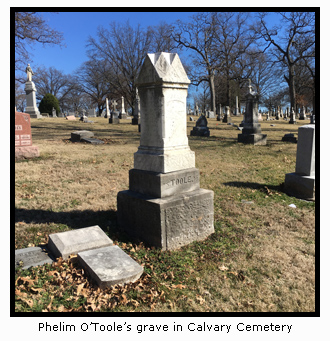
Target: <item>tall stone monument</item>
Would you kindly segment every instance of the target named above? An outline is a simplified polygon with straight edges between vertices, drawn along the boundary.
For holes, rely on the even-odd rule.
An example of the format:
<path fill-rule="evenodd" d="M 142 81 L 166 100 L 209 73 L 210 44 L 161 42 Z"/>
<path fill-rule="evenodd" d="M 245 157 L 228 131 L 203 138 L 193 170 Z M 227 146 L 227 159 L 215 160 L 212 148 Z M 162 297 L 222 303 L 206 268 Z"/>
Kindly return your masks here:
<path fill-rule="evenodd" d="M 241 142 L 247 144 L 262 145 L 266 145 L 267 141 L 267 134 L 261 134 L 261 127 L 259 122 L 258 124 L 258 101 L 259 97 L 257 93 L 252 90 L 251 82 L 249 82 L 249 91 L 246 97 L 246 111 L 244 117 L 244 125 L 242 130 L 242 134 L 238 134 L 238 142 Z"/>
<path fill-rule="evenodd" d="M 126 119 L 127 117 L 127 115 L 125 111 L 124 98 L 122 95 L 121 100 L 121 111 L 119 115 L 119 118 L 122 119 Z"/>
<path fill-rule="evenodd" d="M 302 199 L 311 200 L 315 200 L 315 124 L 308 124 L 298 128 L 298 140 L 296 158 L 296 166 L 295 173 L 287 173 L 285 176 L 285 190 L 290 194 Z"/>
<path fill-rule="evenodd" d="M 119 192 L 117 196 L 117 214 L 119 226 L 135 239 L 142 240 L 147 244 L 166 250 L 176 249 L 193 241 L 201 240 L 214 232 L 213 213 L 213 191 L 200 188 L 199 179 L 199 170 L 195 168 L 195 153 L 190 150 L 186 130 L 186 100 L 188 86 L 190 82 L 177 54 L 161 52 L 147 55 L 137 81 L 141 110 L 141 133 L 140 146 L 134 156 L 134 169 L 129 170 L 129 190 Z"/>
<path fill-rule="evenodd" d="M 110 118 L 109 106 L 108 99 L 107 97 L 106 100 L 106 109 L 105 118 Z"/>
<path fill-rule="evenodd" d="M 32 80 L 33 73 L 32 69 L 29 63 L 26 68 L 27 78 L 27 80 L 25 84 L 26 100 L 26 104 L 25 113 L 29 114 L 31 118 L 40 118 L 42 117 L 37 106 L 36 101 L 36 88 L 34 83 Z"/>

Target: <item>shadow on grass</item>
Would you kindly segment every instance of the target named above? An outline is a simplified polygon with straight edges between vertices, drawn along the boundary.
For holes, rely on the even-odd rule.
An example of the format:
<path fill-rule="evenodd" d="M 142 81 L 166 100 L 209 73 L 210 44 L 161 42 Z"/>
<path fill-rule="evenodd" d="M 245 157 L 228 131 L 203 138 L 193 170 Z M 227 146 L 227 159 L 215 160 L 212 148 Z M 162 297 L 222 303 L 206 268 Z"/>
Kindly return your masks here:
<path fill-rule="evenodd" d="M 256 183 L 254 182 L 248 182 L 232 181 L 234 182 L 230 182 L 224 183 L 225 186 L 229 186 L 241 188 L 246 188 L 259 190 L 264 191 L 265 191 L 267 187 L 270 191 L 283 192 L 283 183 L 277 186 L 273 185 Z"/>
<path fill-rule="evenodd" d="M 37 209 L 33 209 L 29 210 L 20 208 L 15 208 L 15 222 L 19 222 L 23 221 L 28 224 L 44 224 L 46 223 L 63 224 L 72 229 L 77 229 L 97 225 L 105 232 L 107 232 L 111 239 L 126 242 L 127 238 L 125 233 L 119 231 L 117 221 L 117 212 L 113 210 L 101 211 L 86 210 L 82 211 L 76 210 L 65 212 L 59 212 Z"/>

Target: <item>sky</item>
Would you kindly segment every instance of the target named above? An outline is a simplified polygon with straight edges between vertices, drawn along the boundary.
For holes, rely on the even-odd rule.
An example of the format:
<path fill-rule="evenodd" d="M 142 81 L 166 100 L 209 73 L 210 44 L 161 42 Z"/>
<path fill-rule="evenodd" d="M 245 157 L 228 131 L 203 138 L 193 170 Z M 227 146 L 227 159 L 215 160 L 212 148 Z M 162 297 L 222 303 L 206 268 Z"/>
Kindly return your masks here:
<path fill-rule="evenodd" d="M 86 43 L 89 36 L 97 37 L 97 29 L 100 25 L 107 29 L 110 22 L 125 23 L 129 21 L 130 26 L 134 26 L 139 24 L 143 27 L 158 25 L 162 20 L 170 24 L 178 19 L 186 21 L 193 12 L 66 12 L 52 13 L 46 12 L 42 14 L 48 26 L 55 30 L 63 33 L 65 47 L 47 45 L 44 47 L 40 44 L 36 44 L 29 50 L 32 53 L 30 62 L 32 69 L 42 65 L 46 67 L 53 67 L 67 74 L 74 72 L 82 63 L 88 59 L 86 53 Z"/>

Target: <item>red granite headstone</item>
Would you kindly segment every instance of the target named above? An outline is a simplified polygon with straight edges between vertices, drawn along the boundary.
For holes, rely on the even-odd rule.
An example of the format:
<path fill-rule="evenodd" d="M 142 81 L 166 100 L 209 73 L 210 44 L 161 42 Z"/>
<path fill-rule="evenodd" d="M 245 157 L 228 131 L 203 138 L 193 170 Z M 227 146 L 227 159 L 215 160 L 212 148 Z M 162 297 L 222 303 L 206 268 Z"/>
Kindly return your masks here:
<path fill-rule="evenodd" d="M 30 115 L 25 113 L 17 112 L 15 110 L 15 159 L 32 158 L 37 157 L 40 155 L 38 147 L 32 145 L 31 125 L 30 122 Z"/>
<path fill-rule="evenodd" d="M 32 144 L 31 128 L 30 119 L 30 115 L 28 114 L 23 113 L 19 112 L 15 112 L 15 147 L 27 146 L 31 146 Z"/>

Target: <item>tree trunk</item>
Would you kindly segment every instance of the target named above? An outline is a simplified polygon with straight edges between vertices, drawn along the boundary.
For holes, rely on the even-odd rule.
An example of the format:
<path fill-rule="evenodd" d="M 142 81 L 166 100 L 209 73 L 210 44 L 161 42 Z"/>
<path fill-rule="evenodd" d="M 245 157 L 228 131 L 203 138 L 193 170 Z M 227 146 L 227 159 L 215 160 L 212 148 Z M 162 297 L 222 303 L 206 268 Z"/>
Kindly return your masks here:
<path fill-rule="evenodd" d="M 216 109 L 215 102 L 215 90 L 214 77 L 214 73 L 212 70 L 209 75 L 209 84 L 210 88 L 211 102 L 211 112 L 212 110 L 215 114 Z"/>
<path fill-rule="evenodd" d="M 294 65 L 290 64 L 289 65 L 289 84 L 290 102 L 291 106 L 290 111 L 292 107 L 297 113 L 296 103 L 296 99 L 295 82 Z"/>

